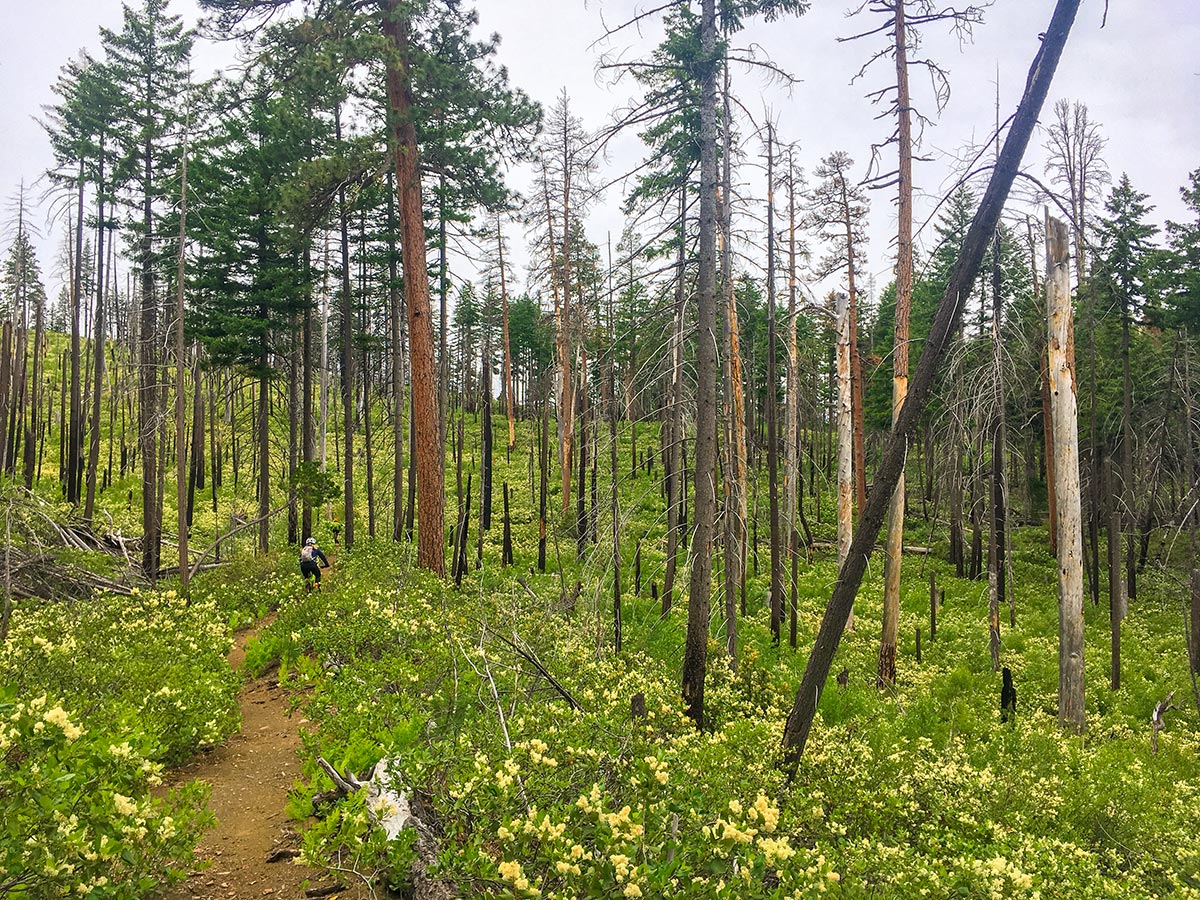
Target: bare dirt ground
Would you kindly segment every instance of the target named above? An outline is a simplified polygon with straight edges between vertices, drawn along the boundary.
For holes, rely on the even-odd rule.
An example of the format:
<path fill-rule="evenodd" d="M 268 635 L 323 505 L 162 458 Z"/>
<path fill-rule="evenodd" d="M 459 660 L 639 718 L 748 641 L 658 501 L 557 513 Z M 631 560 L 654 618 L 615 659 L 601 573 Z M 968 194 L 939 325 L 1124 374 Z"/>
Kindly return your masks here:
<path fill-rule="evenodd" d="M 273 672 L 247 682 L 240 695 L 243 729 L 220 747 L 202 755 L 174 772 L 173 783 L 199 780 L 211 785 L 210 807 L 219 821 L 198 846 L 198 857 L 210 864 L 198 863 L 187 880 L 168 892 L 165 900 L 243 900 L 267 898 L 343 897 L 347 900 L 366 900 L 370 895 L 361 882 L 354 883 L 355 875 L 337 877 L 296 864 L 287 854 L 300 845 L 285 810 L 289 790 L 302 772 L 297 754 L 300 744 L 299 729 L 303 721 L 298 714 L 289 715 L 288 697 Z M 271 618 L 238 635 L 229 658 L 235 670 L 243 665 L 246 644 Z M 284 859 L 267 862 L 279 850 Z"/>

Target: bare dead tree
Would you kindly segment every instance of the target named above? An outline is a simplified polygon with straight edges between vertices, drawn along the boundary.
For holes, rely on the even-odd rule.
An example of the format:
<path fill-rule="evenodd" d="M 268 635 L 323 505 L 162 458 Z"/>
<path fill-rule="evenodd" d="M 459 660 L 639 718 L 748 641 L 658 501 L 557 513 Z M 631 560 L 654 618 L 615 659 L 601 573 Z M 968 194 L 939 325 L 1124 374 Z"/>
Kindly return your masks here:
<path fill-rule="evenodd" d="M 784 731 L 782 749 L 789 776 L 793 778 L 815 717 L 817 706 L 879 530 L 883 521 L 904 461 L 906 440 L 925 408 L 941 359 L 962 314 L 962 303 L 978 273 L 984 255 L 1029 142 L 1080 4 L 1080 0 L 1058 0 L 1046 31 L 1042 35 L 1027 78 L 1023 95 L 980 205 L 972 221 L 951 278 L 934 318 L 929 336 L 908 395 L 887 442 L 872 493 L 828 605 Z"/>

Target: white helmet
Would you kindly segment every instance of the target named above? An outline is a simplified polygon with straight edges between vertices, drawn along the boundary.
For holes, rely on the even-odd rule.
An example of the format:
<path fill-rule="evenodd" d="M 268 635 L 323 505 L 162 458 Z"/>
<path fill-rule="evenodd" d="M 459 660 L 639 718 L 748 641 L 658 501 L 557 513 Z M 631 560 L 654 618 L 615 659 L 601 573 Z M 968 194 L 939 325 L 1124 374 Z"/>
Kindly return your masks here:
<path fill-rule="evenodd" d="M 316 545 L 316 541 L 314 537 L 308 537 L 305 542 L 306 546 L 312 545 Z"/>

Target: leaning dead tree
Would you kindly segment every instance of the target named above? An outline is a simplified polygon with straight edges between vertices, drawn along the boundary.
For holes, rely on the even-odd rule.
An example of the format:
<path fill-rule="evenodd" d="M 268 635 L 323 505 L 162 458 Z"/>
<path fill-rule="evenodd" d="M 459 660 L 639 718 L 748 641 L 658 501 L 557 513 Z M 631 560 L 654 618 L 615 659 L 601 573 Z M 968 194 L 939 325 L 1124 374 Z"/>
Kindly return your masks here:
<path fill-rule="evenodd" d="M 937 371 L 952 335 L 961 319 L 963 302 L 975 280 L 1040 113 L 1081 0 L 1058 0 L 1029 72 L 1024 92 L 978 210 L 973 218 L 954 269 L 931 326 L 927 342 L 905 400 L 883 452 L 875 482 L 821 624 L 808 664 L 785 728 L 782 743 L 784 763 L 793 778 L 811 729 L 817 707 L 870 555 L 903 466 L 908 436 L 925 410 Z"/>

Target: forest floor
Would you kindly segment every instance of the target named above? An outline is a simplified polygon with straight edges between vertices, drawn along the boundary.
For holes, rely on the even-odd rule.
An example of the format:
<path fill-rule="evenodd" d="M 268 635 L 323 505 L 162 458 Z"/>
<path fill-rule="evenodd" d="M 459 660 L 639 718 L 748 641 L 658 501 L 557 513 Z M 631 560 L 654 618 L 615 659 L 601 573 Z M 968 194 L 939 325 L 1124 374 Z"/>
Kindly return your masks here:
<path fill-rule="evenodd" d="M 1013 528 L 1008 601 L 1001 614 L 1000 665 L 1011 670 L 1018 696 L 1017 716 L 1001 721 L 1001 676 L 990 656 L 988 583 L 958 576 L 938 517 L 911 517 L 905 539 L 932 552 L 904 564 L 897 680 L 890 692 L 876 688 L 884 569 L 876 555 L 854 604 L 860 627 L 843 636 L 815 724 L 795 779 L 782 772 L 779 743 L 838 572 L 836 554 L 823 546 L 795 572 L 796 646 L 771 640 L 767 549 L 747 555 L 745 609 L 737 614 L 737 668 L 724 653 L 723 604 L 716 598 L 705 687 L 706 729 L 700 733 L 685 713 L 678 680 L 688 614 L 684 576 L 663 614 L 667 532 L 661 480 L 642 472 L 618 481 L 622 604 L 615 608 L 610 509 L 597 499 L 597 541 L 576 559 L 573 515 L 558 515 L 561 494 L 548 495 L 547 570 L 538 571 L 539 503 L 524 435 L 510 462 L 498 454 L 495 481 L 509 484 L 514 563 L 502 566 L 503 527 L 470 531 L 476 559 L 458 585 L 413 566 L 413 543 L 363 539 L 339 555 L 321 593 L 304 593 L 293 550 L 251 556 L 251 541 L 192 584 L 186 601 L 169 583 L 92 603 L 21 602 L 0 658 L 0 737 L 17 749 L 0 756 L 0 822 L 14 809 L 21 832 L 44 836 L 41 844 L 0 840 L 0 869 L 30 859 L 40 880 L 28 897 L 85 896 L 100 877 L 142 880 L 122 896 L 179 900 L 306 898 L 313 887 L 358 900 L 392 889 L 418 897 L 416 828 L 393 840 L 372 824 L 366 791 L 321 804 L 334 787 L 316 759 L 357 774 L 386 761 L 396 787 L 406 789 L 439 851 L 432 874 L 472 898 L 740 900 L 1012 898 L 1016 900 L 1200 900 L 1200 719 L 1193 703 L 1182 615 L 1190 581 L 1178 531 L 1157 530 L 1130 614 L 1120 625 L 1121 687 L 1110 688 L 1112 621 L 1107 603 L 1085 603 L 1088 729 L 1080 736 L 1058 727 L 1058 570 L 1043 527 Z M 111 555 L 73 551 L 64 558 L 112 576 Z M 829 503 L 809 521 L 822 545 L 836 537 Z M 267 860 L 275 849 L 301 849 L 314 868 Z M 1168 695 L 1176 698 L 1158 733 L 1150 719 Z M 151 791 L 162 765 L 177 792 Z M 332 549 L 332 521 L 323 521 L 313 535 Z M 204 803 L 219 823 L 200 839 Z M 938 589 L 932 633 L 930 575 Z M 78 826 L 56 814 L 78 808 Z"/>
<path fill-rule="evenodd" d="M 196 849 L 200 862 L 185 881 L 167 893 L 167 900 L 247 900 L 251 898 L 305 898 L 308 890 L 355 900 L 369 896 L 361 885 L 335 882 L 326 874 L 295 863 L 293 857 L 299 847 L 299 838 L 285 809 L 289 791 L 300 776 L 300 727 L 306 721 L 291 713 L 288 693 L 279 685 L 275 668 L 246 681 L 239 697 L 243 723 L 241 731 L 222 745 L 175 771 L 172 783 L 198 780 L 211 786 L 209 806 L 218 822 Z M 247 644 L 276 619 L 274 613 L 238 633 L 228 658 L 235 671 L 242 668 Z M 269 861 L 276 852 L 281 858 Z"/>

